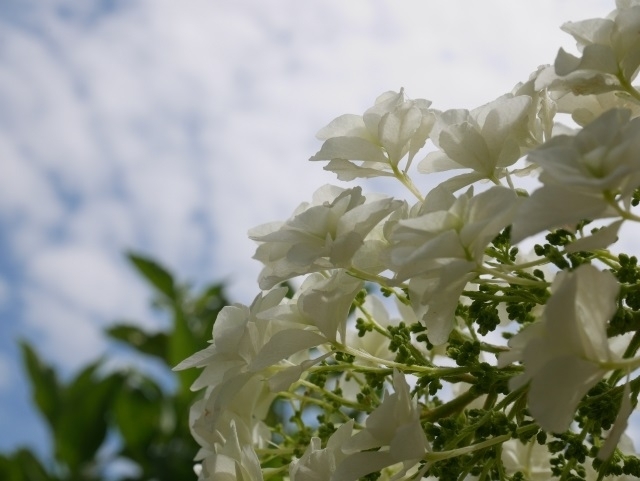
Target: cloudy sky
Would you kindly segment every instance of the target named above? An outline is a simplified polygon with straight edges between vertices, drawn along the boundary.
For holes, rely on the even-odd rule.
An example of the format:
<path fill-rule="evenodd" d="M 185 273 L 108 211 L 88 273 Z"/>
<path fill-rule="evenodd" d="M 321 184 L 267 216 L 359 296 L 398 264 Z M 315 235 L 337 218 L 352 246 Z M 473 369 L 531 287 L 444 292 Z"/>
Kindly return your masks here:
<path fill-rule="evenodd" d="M 408 97 L 430 99 L 436 109 L 479 106 L 508 91 L 541 64 L 552 63 L 559 46 L 574 49 L 572 38 L 558 29 L 566 21 L 602 16 L 613 8 L 613 0 L 402 0 L 232 0 L 95 0 L 0 0 L 0 406 L 0 451 L 25 443 L 43 448 L 44 431 L 31 408 L 14 341 L 22 337 L 33 341 L 46 357 L 67 374 L 107 349 L 99 331 L 115 319 L 139 319 L 147 328 L 159 325 L 147 308 L 149 293 L 124 262 L 122 253 L 129 248 L 156 257 L 182 278 L 198 283 L 228 279 L 232 299 L 248 303 L 257 292 L 258 264 L 251 259 L 254 247 L 245 234 L 254 225 L 285 218 L 321 184 L 337 181 L 318 164 L 306 162 L 321 145 L 314 137 L 316 131 L 341 113 L 363 113 L 380 93 L 404 87 Z M 377 182 L 376 190 L 391 187 Z"/>

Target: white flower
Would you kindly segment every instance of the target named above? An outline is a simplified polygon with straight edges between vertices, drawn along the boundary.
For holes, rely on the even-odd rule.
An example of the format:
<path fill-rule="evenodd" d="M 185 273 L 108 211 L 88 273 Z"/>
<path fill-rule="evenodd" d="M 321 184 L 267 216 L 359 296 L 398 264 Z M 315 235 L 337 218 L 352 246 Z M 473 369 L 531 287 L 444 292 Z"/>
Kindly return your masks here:
<path fill-rule="evenodd" d="M 239 305 L 225 306 L 220 312 L 214 324 L 212 345 L 190 357 L 173 369 L 178 370 L 194 367 L 205 367 L 192 386 L 192 390 L 197 390 L 207 386 L 206 419 L 209 431 L 213 431 L 244 387 L 258 378 L 263 381 L 276 374 L 278 370 L 273 367 L 298 352 L 302 352 L 307 356 L 307 349 L 328 341 L 325 337 L 318 333 L 308 329 L 308 325 L 288 320 L 262 316 L 263 312 L 268 312 L 283 301 L 287 288 L 278 288 L 268 293 L 258 295 L 250 307 Z M 299 364 L 307 359 L 298 359 Z"/>
<path fill-rule="evenodd" d="M 463 174 L 440 184 L 453 192 L 482 179 L 497 180 L 505 175 L 505 168 L 515 163 L 523 155 L 522 146 L 531 143 L 531 135 L 529 131 L 529 118 L 532 99 L 529 95 L 506 95 L 470 112 L 465 110 L 450 110 L 439 115 L 430 135 L 434 142 L 441 150 L 430 153 L 419 164 L 419 172 L 430 173 L 464 168 L 471 169 L 473 173 Z"/>
<path fill-rule="evenodd" d="M 350 454 L 336 469 L 331 481 L 354 481 L 369 473 L 379 471 L 385 467 L 402 462 L 403 468 L 398 477 L 417 464 L 430 449 L 420 422 L 420 413 L 416 401 L 411 398 L 408 385 L 403 374 L 394 369 L 393 382 L 395 393 L 386 396 L 380 406 L 373 411 L 366 420 L 366 428 L 355 435 L 343 445 L 343 451 Z M 383 448 L 377 451 L 370 451 L 375 448 Z"/>
<path fill-rule="evenodd" d="M 342 450 L 343 445 L 350 439 L 352 432 L 354 421 L 352 419 L 338 428 L 330 437 L 325 448 L 321 449 L 321 442 L 320 438 L 315 437 L 311 439 L 311 443 L 303 455 L 300 459 L 295 459 L 290 463 L 289 470 L 289 475 L 290 481 L 329 481 L 337 466 L 347 455 Z"/>
<path fill-rule="evenodd" d="M 359 177 L 394 176 L 393 168 L 397 168 L 398 162 L 408 154 L 408 163 L 410 163 L 418 150 L 424 146 L 434 119 L 433 113 L 428 109 L 430 102 L 422 99 L 414 100 L 406 100 L 402 89 L 399 93 L 387 92 L 378 97 L 374 106 L 367 110 L 363 116 L 348 114 L 342 115 L 318 132 L 317 137 L 325 141 L 319 152 L 309 160 L 316 161 L 330 160 L 325 169 L 336 173 L 340 180 L 349 181 Z"/>
<path fill-rule="evenodd" d="M 612 203 L 624 202 L 627 207 L 633 191 L 640 183 L 640 119 L 629 120 L 630 111 L 613 109 L 605 113 L 574 136 L 562 135 L 555 137 L 538 149 L 529 154 L 528 160 L 543 168 L 539 179 L 544 185 L 523 202 L 521 209 L 514 223 L 512 231 L 512 242 L 516 243 L 527 237 L 543 230 L 564 225 L 574 225 L 584 219 L 597 219 L 618 215 Z"/>
<path fill-rule="evenodd" d="M 622 107 L 632 109 L 634 117 L 638 115 L 640 108 L 638 102 L 627 91 L 628 86 L 636 75 L 640 64 L 639 30 L 640 26 L 640 3 L 629 1 L 618 1 L 616 9 L 605 19 L 599 18 L 567 23 L 561 28 L 576 38 L 578 48 L 582 55 L 580 59 L 560 49 L 553 67 L 542 69 L 534 85 L 537 90 L 548 89 L 555 101 L 559 112 L 570 113 L 574 121 L 584 126 L 609 109 Z"/>
<path fill-rule="evenodd" d="M 628 421 L 633 409 L 631 398 L 631 390 L 629 375 L 623 390 L 621 405 L 613 425 L 608 434 L 604 444 L 600 449 L 597 455 L 599 459 L 604 460 L 608 459 L 612 454 L 618 445 L 622 436 L 625 432 L 628 426 Z"/>
<path fill-rule="evenodd" d="M 366 238 L 363 245 L 355 254 L 352 261 L 352 266 L 360 271 L 372 274 L 378 274 L 388 269 L 390 264 L 389 255 L 389 233 L 398 220 L 408 218 L 410 209 L 407 203 L 403 202 L 401 206 L 390 214 L 385 220 L 374 227 Z"/>
<path fill-rule="evenodd" d="M 249 368 L 273 336 L 279 332 L 293 329 L 300 330 L 306 326 L 299 326 L 294 323 L 272 319 L 260 319 L 259 314 L 280 304 L 286 293 L 286 288 L 278 288 L 267 293 L 258 295 L 250 307 L 237 304 L 224 307 L 220 312 L 214 324 L 211 345 L 203 350 L 196 353 L 176 366 L 174 370 L 181 370 L 193 367 L 204 367 L 202 373 L 192 386 L 192 390 L 197 390 L 207 386 L 216 386 L 242 373 L 248 372 Z M 285 350 L 280 349 L 283 359 L 291 353 L 283 346 Z"/>
<path fill-rule="evenodd" d="M 339 338 L 343 344 L 346 340 L 346 324 L 349 311 L 355 297 L 364 287 L 364 282 L 348 274 L 343 270 L 337 270 L 328 278 L 322 277 L 311 287 L 306 289 L 301 293 L 298 303 L 300 310 L 320 331 L 329 341 L 335 341 Z"/>
<path fill-rule="evenodd" d="M 540 86 L 540 76 L 544 75 L 548 67 L 542 66 L 533 72 L 527 82 L 519 84 L 512 90 L 512 94 L 516 97 L 525 95 L 532 98 L 527 116 L 528 120 L 528 129 L 530 138 L 526 145 L 527 148 L 531 148 L 543 143 L 547 139 L 551 138 L 554 124 L 554 117 L 557 111 L 557 107 L 556 103 L 545 86 Z M 522 139 L 526 139 L 525 135 Z"/>
<path fill-rule="evenodd" d="M 205 458 L 201 463 L 202 469 L 198 479 L 202 481 L 260 481 L 263 479 L 262 472 L 259 460 L 252 446 L 248 444 L 241 444 L 238 439 L 235 422 L 232 420 L 228 430 L 228 436 L 223 443 L 217 446 L 215 452 Z"/>
<path fill-rule="evenodd" d="M 455 312 L 461 295 L 466 285 L 477 276 L 474 270 L 476 264 L 461 260 L 455 260 L 444 264 L 440 268 L 412 278 L 409 283 L 409 291 L 412 307 L 427 329 L 427 336 L 432 345 L 440 346 L 447 342 L 452 331 L 456 325 L 456 319 Z"/>
<path fill-rule="evenodd" d="M 342 269 L 331 271 L 329 276 L 318 273 L 310 274 L 299 288 L 294 298 L 259 314 L 258 318 L 269 319 L 279 319 L 317 328 L 327 341 L 340 341 L 344 343 L 346 338 L 346 324 L 349 311 L 356 295 L 364 286 L 364 282 L 350 275 Z"/>
<path fill-rule="evenodd" d="M 224 411 L 217 415 L 214 413 L 216 397 L 215 388 L 211 388 L 206 391 L 204 397 L 195 402 L 190 409 L 189 418 L 189 423 L 193 437 L 202 447 L 205 452 L 214 452 L 216 443 L 221 443 L 228 437 L 226 433 L 232 421 L 235 423 L 235 435 L 241 444 L 248 444 L 258 447 L 265 447 L 271 439 L 271 432 L 264 422 L 265 418 L 272 403 L 276 396 L 268 388 L 267 384 L 256 376 L 254 376 L 240 388 L 233 398 L 233 402 L 229 403 Z"/>
<path fill-rule="evenodd" d="M 632 118 L 640 116 L 640 104 L 626 95 L 620 92 L 614 91 L 590 95 L 578 95 L 571 92 L 559 90 L 557 92 L 559 95 L 556 100 L 556 104 L 558 112 L 563 113 L 569 113 L 574 121 L 581 126 L 585 126 L 593 121 L 598 117 L 608 111 L 615 108 L 624 108 L 630 110 Z"/>
<path fill-rule="evenodd" d="M 423 203 L 425 210 L 415 217 L 398 221 L 390 234 L 392 244 L 391 253 L 391 268 L 396 272 L 399 279 L 403 280 L 439 267 L 447 260 L 461 260 L 477 263 L 482 261 L 486 246 L 505 227 L 510 224 L 515 214 L 518 202 L 518 198 L 512 190 L 504 187 L 496 186 L 474 196 L 472 188 L 457 198 L 439 186 L 430 192 Z"/>
<path fill-rule="evenodd" d="M 617 9 L 606 19 L 591 19 L 578 22 L 569 22 L 563 25 L 562 29 L 574 37 L 582 54 L 581 58 L 576 57 L 560 49 L 555 62 L 555 68 L 558 75 L 567 75 L 581 70 L 585 76 L 604 75 L 616 78 L 620 76 L 630 82 L 636 76 L 640 62 L 640 5 L 630 5 L 622 7 Z"/>
<path fill-rule="evenodd" d="M 486 246 L 501 230 L 511 223 L 517 209 L 519 199 L 511 189 L 496 186 L 474 197 L 472 188 L 457 198 L 440 186 L 428 194 L 423 204 L 424 210 L 415 217 L 397 221 L 390 233 L 390 268 L 395 271 L 399 280 L 410 279 L 409 286 L 411 302 L 417 315 L 425 322 L 430 342 L 436 345 L 446 342 L 454 324 L 454 314 L 461 293 L 467 283 L 476 276 L 475 268 L 482 263 Z"/>
<path fill-rule="evenodd" d="M 542 320 L 526 328 L 510 340 L 509 344 L 520 356 L 507 352 L 507 359 L 501 359 L 501 366 L 519 356 L 524 364 L 525 372 L 511 380 L 510 389 L 517 389 L 530 381 L 528 396 L 530 413 L 544 430 L 561 433 L 568 429 L 578 404 L 583 397 L 608 371 L 610 363 L 619 359 L 618 355 L 611 350 L 606 331 L 607 323 L 616 310 L 616 299 L 620 286 L 611 273 L 601 271 L 590 265 L 585 264 L 570 272 L 561 272 L 554 281 L 553 292 L 545 308 Z"/>
<path fill-rule="evenodd" d="M 334 186 L 326 185 L 315 192 L 312 204 L 303 203 L 287 222 L 266 224 L 250 230 L 250 237 L 259 243 L 254 258 L 265 264 L 259 279 L 259 284 L 262 289 L 269 289 L 283 281 L 299 275 L 330 269 L 350 266 L 353 256 L 362 245 L 368 233 L 383 219 L 402 205 L 401 201 L 382 196 L 371 196 L 369 200 L 364 197 L 360 187 L 345 190 Z"/>
<path fill-rule="evenodd" d="M 551 456 L 546 445 L 539 445 L 535 439 L 525 444 L 516 439 L 512 439 L 502 444 L 502 450 L 501 457 L 506 473 L 512 475 L 519 471 L 524 475 L 524 479 L 528 481 L 547 481 L 552 478 L 552 474 L 550 460 Z"/>

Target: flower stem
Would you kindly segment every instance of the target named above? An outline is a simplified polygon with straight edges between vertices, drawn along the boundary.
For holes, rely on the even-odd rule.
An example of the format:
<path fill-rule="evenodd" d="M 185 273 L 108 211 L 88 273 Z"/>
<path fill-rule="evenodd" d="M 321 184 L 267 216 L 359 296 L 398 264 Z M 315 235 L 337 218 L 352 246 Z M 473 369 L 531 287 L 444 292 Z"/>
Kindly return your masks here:
<path fill-rule="evenodd" d="M 485 266 L 478 266 L 477 272 L 480 274 L 485 274 L 490 275 L 499 279 L 507 282 L 510 284 L 512 284 L 535 287 L 547 287 L 551 285 L 550 283 L 542 281 L 538 281 L 530 279 L 525 279 L 500 272 L 499 270 L 495 269 Z"/>
<path fill-rule="evenodd" d="M 425 457 L 428 461 L 439 461 L 448 459 L 466 454 L 472 453 L 478 450 L 493 446 L 507 441 L 512 438 L 510 434 L 507 434 L 495 437 L 476 444 L 471 445 L 464 447 L 446 451 L 428 453 Z"/>
<path fill-rule="evenodd" d="M 424 198 L 411 179 L 406 173 L 399 170 L 396 165 L 391 165 L 394 175 L 420 202 L 424 202 Z"/>
<path fill-rule="evenodd" d="M 640 102 L 640 92 L 634 88 L 631 84 L 620 71 L 617 76 L 620 83 L 624 90 L 636 100 Z"/>

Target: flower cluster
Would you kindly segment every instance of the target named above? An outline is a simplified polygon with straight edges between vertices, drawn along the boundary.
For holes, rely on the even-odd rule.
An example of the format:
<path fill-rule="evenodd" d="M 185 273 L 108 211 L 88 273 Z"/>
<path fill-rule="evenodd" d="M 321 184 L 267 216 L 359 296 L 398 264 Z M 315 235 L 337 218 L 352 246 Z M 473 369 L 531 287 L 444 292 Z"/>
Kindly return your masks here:
<path fill-rule="evenodd" d="M 258 283 L 261 291 L 250 306 L 226 306 L 215 321 L 211 345 L 182 362 L 176 369 L 204 368 L 192 388 L 204 392 L 191 411 L 192 433 L 202 447 L 196 459 L 200 481 L 243 480 L 334 481 L 424 479 L 454 480 L 640 479 L 640 460 L 626 431 L 640 391 L 640 273 L 636 257 L 613 250 L 623 229 L 640 221 L 635 209 L 640 201 L 640 92 L 632 85 L 640 67 L 640 0 L 619 0 L 609 17 L 567 24 L 562 28 L 577 40 L 580 57 L 560 50 L 553 66 L 541 67 L 509 93 L 476 109 L 435 110 L 429 101 L 408 99 L 403 90 L 383 93 L 363 115 L 341 115 L 318 132 L 322 145 L 311 161 L 321 162 L 342 181 L 379 176 L 399 181 L 406 189 L 406 199 L 367 193 L 360 187 L 323 186 L 285 221 L 266 224 L 249 231 L 258 246 L 254 258 L 263 264 Z M 432 172 L 458 171 L 430 191 L 418 187 Z M 562 125 L 560 114 L 571 114 L 574 126 Z M 534 251 L 521 253 L 526 238 Z M 287 282 L 300 279 L 295 293 Z"/>

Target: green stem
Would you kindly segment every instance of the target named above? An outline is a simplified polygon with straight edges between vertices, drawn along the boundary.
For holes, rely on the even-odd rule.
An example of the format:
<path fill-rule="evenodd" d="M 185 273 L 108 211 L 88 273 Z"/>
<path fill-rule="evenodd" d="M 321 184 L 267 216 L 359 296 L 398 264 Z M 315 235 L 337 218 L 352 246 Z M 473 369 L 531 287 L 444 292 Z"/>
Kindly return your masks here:
<path fill-rule="evenodd" d="M 636 357 L 632 358 L 628 358 L 615 361 L 603 361 L 598 363 L 601 368 L 607 370 L 615 370 L 619 369 L 626 370 L 634 370 L 640 367 L 640 357 Z"/>
<path fill-rule="evenodd" d="M 640 222 L 640 217 L 632 213 L 621 208 L 617 201 L 615 199 L 615 195 L 608 191 L 604 191 L 603 194 L 605 200 L 610 206 L 614 208 L 619 215 L 625 220 L 629 220 L 637 222 Z"/>
<path fill-rule="evenodd" d="M 358 269 L 352 266 L 347 271 L 348 274 L 359 279 L 376 283 L 385 288 L 390 289 L 394 287 L 404 287 L 403 284 L 383 276 L 372 274 Z"/>
<path fill-rule="evenodd" d="M 512 438 L 510 434 L 507 434 L 498 436 L 473 445 L 446 451 L 428 453 L 424 458 L 432 462 L 444 460 L 463 455 L 475 452 L 475 451 L 496 445 L 507 441 Z"/>
<path fill-rule="evenodd" d="M 375 330 L 381 334 L 391 340 L 393 337 L 386 328 L 379 324 L 371 314 L 364 308 L 362 304 L 358 304 L 358 308 L 372 325 Z M 412 343 L 408 343 L 410 344 L 407 346 L 414 358 L 425 365 L 432 366 L 431 362 L 427 360 L 424 356 Z"/>
<path fill-rule="evenodd" d="M 294 453 L 294 448 L 285 448 L 279 447 L 277 448 L 256 448 L 255 453 L 259 456 L 264 456 L 271 455 L 278 456 L 289 455 Z"/>
<path fill-rule="evenodd" d="M 421 421 L 433 422 L 458 412 L 481 395 L 476 393 L 470 389 L 452 400 L 433 409 L 421 415 Z"/>
<path fill-rule="evenodd" d="M 375 331 L 388 338 L 391 339 L 392 337 L 386 328 L 379 324 L 375 319 L 362 304 L 363 303 L 358 303 L 357 307 L 367 320 L 373 327 Z"/>
<path fill-rule="evenodd" d="M 637 331 L 634 335 L 625 351 L 624 355 L 623 353 L 623 358 L 629 358 L 636 354 L 637 351 L 640 347 L 640 331 Z"/>
<path fill-rule="evenodd" d="M 312 366 L 306 371 L 311 373 L 316 372 L 343 372 L 348 370 L 352 372 L 379 374 L 391 374 L 392 369 L 384 367 L 379 367 L 358 365 L 332 364 L 330 365 L 320 365 Z"/>
<path fill-rule="evenodd" d="M 369 407 L 349 400 L 334 393 L 309 382 L 308 381 L 300 380 L 297 384 L 318 392 L 323 397 L 334 400 L 342 405 L 363 411 L 367 411 Z M 322 400 L 307 396 L 299 395 L 294 392 L 287 394 L 293 398 L 306 401 L 315 404 L 324 408 L 326 412 L 333 412 L 335 408 L 333 405 Z M 348 421 L 349 417 L 343 414 Z"/>
<path fill-rule="evenodd" d="M 424 202 L 424 198 L 420 192 L 406 173 L 399 170 L 397 166 L 392 164 L 391 166 L 394 174 L 397 179 L 421 202 Z"/>
<path fill-rule="evenodd" d="M 515 270 L 523 270 L 528 268 L 535 267 L 551 263 L 548 259 L 543 257 L 543 258 L 537 260 L 524 263 L 520 264 L 513 264 L 509 267 L 511 267 Z"/>
<path fill-rule="evenodd" d="M 519 277 L 515 277 L 508 274 L 503 273 L 498 270 L 485 266 L 478 266 L 477 270 L 478 274 L 485 274 L 490 275 L 499 279 L 507 282 L 510 284 L 512 284 L 535 287 L 549 287 L 551 284 L 547 282 L 536 280 L 524 279 Z"/>
<path fill-rule="evenodd" d="M 568 461 L 565 465 L 560 477 L 560 481 L 567 479 L 567 476 L 569 476 L 576 463 L 576 458 L 574 457 Z M 581 431 L 579 437 L 580 442 L 583 443 L 590 429 L 590 424 L 591 423 L 587 422 Z"/>
<path fill-rule="evenodd" d="M 640 92 L 638 92 L 624 76 L 620 71 L 617 76 L 618 79 L 621 85 L 625 91 L 635 99 L 635 100 L 640 101 Z"/>
<path fill-rule="evenodd" d="M 402 372 L 417 373 L 437 373 L 442 369 L 448 369 L 444 368 L 431 367 L 416 365 L 408 365 L 401 363 L 376 357 L 368 353 L 338 343 L 334 343 L 338 350 L 369 362 L 385 366 L 389 368 L 396 368 Z"/>
<path fill-rule="evenodd" d="M 618 256 L 613 254 L 609 251 L 605 249 L 597 249 L 592 251 L 592 253 L 596 255 L 598 259 L 602 261 L 605 259 L 615 262 L 618 267 L 620 266 L 619 260 Z"/>
<path fill-rule="evenodd" d="M 516 302 L 520 302 L 524 300 L 519 296 L 499 295 L 501 296 L 480 291 L 463 291 L 463 295 L 471 299 L 477 300 L 490 301 L 494 301 L 497 303 Z"/>
<path fill-rule="evenodd" d="M 427 461 L 434 462 L 440 461 L 467 454 L 499 444 L 506 442 L 512 438 L 511 434 L 507 434 L 488 439 L 479 443 L 451 450 L 438 452 L 431 452 L 426 454 L 425 458 Z M 526 431 L 538 430 L 538 426 L 534 424 L 530 425 L 522 426 L 516 430 L 516 434 L 522 434 L 528 432 Z"/>

